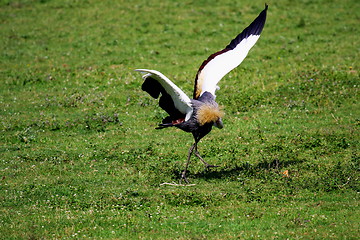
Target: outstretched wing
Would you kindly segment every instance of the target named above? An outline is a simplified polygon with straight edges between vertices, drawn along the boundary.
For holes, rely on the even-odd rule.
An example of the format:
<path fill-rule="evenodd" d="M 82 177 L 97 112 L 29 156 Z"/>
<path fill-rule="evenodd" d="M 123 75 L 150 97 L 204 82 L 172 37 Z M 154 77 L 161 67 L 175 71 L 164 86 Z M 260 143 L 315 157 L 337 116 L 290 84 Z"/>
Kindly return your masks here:
<path fill-rule="evenodd" d="M 143 69 L 134 70 L 145 74 L 143 76 L 144 82 L 142 85 L 142 89 L 148 93 L 154 98 L 156 99 L 161 95 L 159 102 L 159 106 L 167 112 L 170 116 L 163 120 L 163 123 L 179 123 L 190 118 L 193 110 L 190 99 L 184 92 L 165 76 L 161 73 L 157 71 L 153 70 Z"/>
<path fill-rule="evenodd" d="M 215 92 L 218 88 L 217 84 L 223 77 L 242 62 L 247 55 L 249 51 L 254 45 L 259 38 L 265 23 L 268 6 L 265 4 L 265 8 L 253 22 L 246 28 L 222 50 L 211 55 L 203 62 L 198 71 L 196 76 L 195 83 L 193 98 L 197 99 L 206 91 L 211 92 L 215 97 Z"/>

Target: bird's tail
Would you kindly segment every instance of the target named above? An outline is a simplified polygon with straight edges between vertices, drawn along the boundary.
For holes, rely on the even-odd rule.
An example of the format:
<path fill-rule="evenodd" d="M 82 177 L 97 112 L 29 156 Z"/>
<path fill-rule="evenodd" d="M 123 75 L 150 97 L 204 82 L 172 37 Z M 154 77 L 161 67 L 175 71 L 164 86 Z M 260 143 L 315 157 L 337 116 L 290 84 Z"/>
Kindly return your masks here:
<path fill-rule="evenodd" d="M 172 123 L 161 123 L 163 124 L 159 124 L 157 128 L 156 126 L 156 129 L 161 129 L 169 127 L 173 127 L 175 125 Z"/>

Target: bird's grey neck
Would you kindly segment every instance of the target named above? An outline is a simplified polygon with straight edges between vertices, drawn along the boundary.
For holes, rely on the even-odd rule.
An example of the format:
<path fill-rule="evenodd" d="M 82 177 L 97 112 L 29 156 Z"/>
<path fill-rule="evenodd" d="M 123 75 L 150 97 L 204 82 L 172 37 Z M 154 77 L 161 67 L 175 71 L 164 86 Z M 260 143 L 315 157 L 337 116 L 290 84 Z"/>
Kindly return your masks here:
<path fill-rule="evenodd" d="M 215 99 L 214 95 L 209 92 L 205 91 L 198 99 L 198 101 L 205 102 L 214 102 L 215 100 Z"/>
<path fill-rule="evenodd" d="M 217 104 L 214 97 L 211 93 L 207 92 L 204 92 L 197 100 L 193 99 L 191 101 L 192 106 L 194 109 L 198 109 L 201 106 L 206 103 L 209 104 L 209 103 L 213 105 L 217 105 Z"/>

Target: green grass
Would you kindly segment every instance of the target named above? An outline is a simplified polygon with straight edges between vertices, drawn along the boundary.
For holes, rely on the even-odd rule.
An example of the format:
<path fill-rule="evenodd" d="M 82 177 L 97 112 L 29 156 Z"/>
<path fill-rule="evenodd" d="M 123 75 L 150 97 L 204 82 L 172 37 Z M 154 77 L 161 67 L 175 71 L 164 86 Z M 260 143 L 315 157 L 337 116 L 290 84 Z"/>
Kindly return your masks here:
<path fill-rule="evenodd" d="M 269 1 L 268 19 L 261 37 L 244 62 L 221 81 L 217 97 L 225 112 L 224 130 L 215 129 L 199 143 L 199 151 L 209 163 L 221 166 L 205 172 L 202 163 L 194 158 L 189 167 L 189 179 L 194 186 L 178 187 L 160 184 L 166 182 L 178 182 L 192 139 L 191 135 L 176 129 L 154 130 L 156 126 L 166 114 L 158 107 L 157 102 L 141 90 L 142 79 L 133 69 L 146 68 L 160 70 L 191 96 L 196 69 L 212 53 L 221 49 L 256 17 L 265 5 L 263 1 L 130 1 L 108 1 L 6 0 L 0 2 L 0 107 L 0 236 L 5 239 L 56 239 L 61 238 L 150 239 L 356 239 L 359 235 L 360 108 L 359 99 L 359 38 L 360 2 L 355 0 L 313 1 Z"/>

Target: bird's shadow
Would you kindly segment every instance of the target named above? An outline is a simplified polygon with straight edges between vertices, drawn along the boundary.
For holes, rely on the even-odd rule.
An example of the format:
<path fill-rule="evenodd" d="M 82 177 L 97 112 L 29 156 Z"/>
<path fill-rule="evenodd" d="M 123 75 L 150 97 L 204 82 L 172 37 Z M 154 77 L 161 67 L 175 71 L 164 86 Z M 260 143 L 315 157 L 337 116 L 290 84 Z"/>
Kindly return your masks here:
<path fill-rule="evenodd" d="M 256 164 L 245 163 L 228 168 L 229 167 L 224 167 L 206 169 L 203 171 L 195 173 L 189 173 L 189 177 L 197 179 L 201 178 L 202 179 L 221 179 L 235 177 L 240 175 L 238 174 L 244 174 L 247 176 L 256 176 L 259 171 L 270 170 L 278 170 L 289 167 L 289 166 L 294 165 L 300 164 L 304 162 L 304 160 L 296 160 L 280 161 L 276 159 L 271 162 L 265 162 L 267 161 L 260 162 Z"/>

